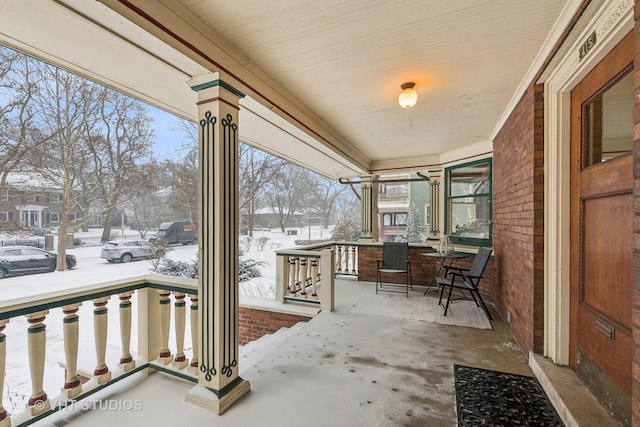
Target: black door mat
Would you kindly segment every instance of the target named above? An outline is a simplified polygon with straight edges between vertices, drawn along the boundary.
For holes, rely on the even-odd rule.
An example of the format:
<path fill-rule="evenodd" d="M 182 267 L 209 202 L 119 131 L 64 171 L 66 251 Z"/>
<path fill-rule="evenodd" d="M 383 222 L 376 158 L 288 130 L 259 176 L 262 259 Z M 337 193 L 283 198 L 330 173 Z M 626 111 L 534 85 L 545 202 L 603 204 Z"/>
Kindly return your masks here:
<path fill-rule="evenodd" d="M 458 426 L 565 426 L 550 402 L 537 379 L 531 377 L 459 365 L 454 365 L 454 370 Z"/>

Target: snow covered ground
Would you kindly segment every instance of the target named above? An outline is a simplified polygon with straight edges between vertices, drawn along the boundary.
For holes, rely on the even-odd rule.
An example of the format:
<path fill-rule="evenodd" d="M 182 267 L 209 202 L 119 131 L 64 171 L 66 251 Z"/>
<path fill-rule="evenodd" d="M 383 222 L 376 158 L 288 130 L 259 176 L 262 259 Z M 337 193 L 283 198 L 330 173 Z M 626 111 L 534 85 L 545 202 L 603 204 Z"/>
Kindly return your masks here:
<path fill-rule="evenodd" d="M 78 264 L 73 270 L 5 278 L 0 281 L 0 301 L 38 295 L 42 293 L 101 283 L 152 272 L 152 265 L 144 260 L 127 263 L 109 263 L 100 257 L 101 246 L 99 242 L 101 229 L 85 233 L 76 233 L 75 237 L 80 238 L 85 245 L 67 251 L 77 256 Z M 289 235 L 278 230 L 256 231 L 252 239 L 240 235 L 240 245 L 244 254 L 241 259 L 250 259 L 266 263 L 260 268 L 262 276 L 240 283 L 240 294 L 273 299 L 275 295 L 275 284 L 276 258 L 274 250 L 295 247 L 295 240 L 328 238 L 330 231 L 317 227 L 298 229 L 298 235 Z M 31 392 L 27 345 L 27 322 L 25 317 L 11 319 L 5 330 L 7 350 L 6 375 L 2 400 L 8 412 L 20 411 L 25 405 Z M 51 399 L 57 396 L 64 381 L 64 369 L 59 365 L 64 359 L 62 328 L 64 314 L 61 309 L 52 309 L 46 319 L 47 331 L 47 341 L 44 388 Z M 79 364 L 81 368 L 95 362 L 95 352 L 93 342 L 92 304 L 85 302 L 80 309 L 80 337 Z M 109 314 L 107 363 L 113 369 L 119 358 L 120 343 L 117 298 L 112 298 L 109 304 Z M 197 245 L 172 246 L 166 256 L 176 261 L 188 262 L 196 259 Z M 136 305 L 133 299 L 132 352 L 137 350 L 137 334 Z M 141 238 L 136 231 L 125 230 L 125 237 L 133 239 Z M 268 238 L 262 251 L 257 243 L 258 238 Z M 187 333 L 185 345 L 189 358 L 191 343 Z"/>

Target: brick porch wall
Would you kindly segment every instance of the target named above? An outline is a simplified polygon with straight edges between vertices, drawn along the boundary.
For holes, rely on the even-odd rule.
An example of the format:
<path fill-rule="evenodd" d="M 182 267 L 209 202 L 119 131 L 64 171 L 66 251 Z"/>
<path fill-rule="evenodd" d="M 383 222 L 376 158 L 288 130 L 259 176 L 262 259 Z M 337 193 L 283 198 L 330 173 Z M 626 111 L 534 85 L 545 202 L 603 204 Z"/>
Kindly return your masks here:
<path fill-rule="evenodd" d="M 640 104 L 639 100 L 640 92 L 640 22 L 640 3 L 635 2 L 635 31 L 634 80 L 635 95 L 634 100 L 634 141 L 633 152 L 634 162 L 633 173 L 634 185 L 633 189 L 634 207 L 634 218 L 633 231 L 634 235 L 633 254 L 633 263 L 634 269 L 633 273 L 632 314 L 633 324 L 632 331 L 633 337 L 632 382 L 632 426 L 640 426 L 640 306 Z"/>
<path fill-rule="evenodd" d="M 543 86 L 531 86 L 525 93 L 494 141 L 493 170 L 493 234 L 495 266 L 494 300 L 505 320 L 507 312 L 512 312 L 512 320 L 509 326 L 526 355 L 530 350 L 540 354 L 543 350 L 544 310 L 544 239 L 543 228 L 544 206 L 544 142 L 543 135 L 544 117 Z"/>
<path fill-rule="evenodd" d="M 240 307 L 239 312 L 239 344 L 243 345 L 247 343 L 258 339 L 267 334 L 272 334 L 283 327 L 290 327 L 299 322 L 308 322 L 312 317 L 256 309 L 254 308 Z"/>
<path fill-rule="evenodd" d="M 410 246 L 409 252 L 412 274 L 412 280 L 414 285 L 425 286 L 431 283 L 433 279 L 433 266 L 429 261 L 420 255 L 424 253 L 433 252 L 432 246 Z M 382 249 L 381 245 L 359 246 L 358 251 L 358 280 L 363 281 L 376 282 L 376 271 L 377 265 L 376 260 L 382 258 Z M 494 274 L 494 261 L 490 260 L 486 268 L 483 280 L 480 286 L 481 293 L 485 301 L 493 301 Z M 404 275 L 388 275 L 383 277 L 384 283 L 403 283 Z M 473 261 L 473 257 L 457 261 L 457 265 L 463 268 L 469 268 Z"/>

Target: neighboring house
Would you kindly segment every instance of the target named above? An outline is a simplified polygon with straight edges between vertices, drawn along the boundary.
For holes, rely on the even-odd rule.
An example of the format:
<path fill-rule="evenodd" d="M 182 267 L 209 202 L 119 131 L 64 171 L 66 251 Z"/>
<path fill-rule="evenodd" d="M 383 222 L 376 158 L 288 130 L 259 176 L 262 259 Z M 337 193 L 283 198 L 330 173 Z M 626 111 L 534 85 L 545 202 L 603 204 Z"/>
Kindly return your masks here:
<path fill-rule="evenodd" d="M 412 202 L 420 213 L 421 232 L 427 237 L 429 221 L 429 181 L 407 181 L 417 176 L 412 174 L 402 174 L 383 177 L 390 182 L 381 182 L 378 187 L 379 241 L 392 241 L 399 236 L 405 236 Z"/>
<path fill-rule="evenodd" d="M 7 175 L 6 187 L 0 194 L 0 222 L 18 221 L 28 227 L 58 227 L 61 219 L 62 195 L 62 190 L 59 186 L 37 174 L 31 173 L 15 172 Z M 79 219 L 80 214 L 72 211 L 69 215 L 70 222 Z"/>
<path fill-rule="evenodd" d="M 268 207 L 266 208 L 262 208 L 257 210 L 254 217 L 254 228 L 265 228 L 267 229 L 280 228 L 280 223 L 279 216 L 276 212 L 276 208 L 272 207 Z M 285 224 L 285 227 L 299 227 L 304 226 L 308 216 L 307 214 L 299 212 L 291 212 Z M 247 214 L 242 214 L 242 223 L 246 224 L 249 222 L 246 218 Z"/>

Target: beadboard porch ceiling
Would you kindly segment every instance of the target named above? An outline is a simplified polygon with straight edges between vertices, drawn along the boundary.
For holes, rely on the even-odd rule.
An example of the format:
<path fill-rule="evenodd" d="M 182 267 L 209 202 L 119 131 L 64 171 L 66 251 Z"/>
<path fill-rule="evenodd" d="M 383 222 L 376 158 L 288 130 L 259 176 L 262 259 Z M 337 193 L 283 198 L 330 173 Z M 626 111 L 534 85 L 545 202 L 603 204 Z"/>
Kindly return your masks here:
<path fill-rule="evenodd" d="M 398 2 L 379 0 L 278 1 L 130 0 L 0 0 L 0 42 L 64 67 L 125 92 L 179 116 L 194 120 L 196 96 L 185 82 L 217 70 L 248 96 L 241 101 L 240 140 L 334 178 L 406 170 L 427 170 L 444 162 L 442 154 L 465 150 L 478 154 L 491 149 L 491 140 L 533 76 L 581 2 L 577 0 L 409 0 Z M 396 102 L 402 82 L 415 81 L 419 98 L 416 107 L 405 111 Z"/>

